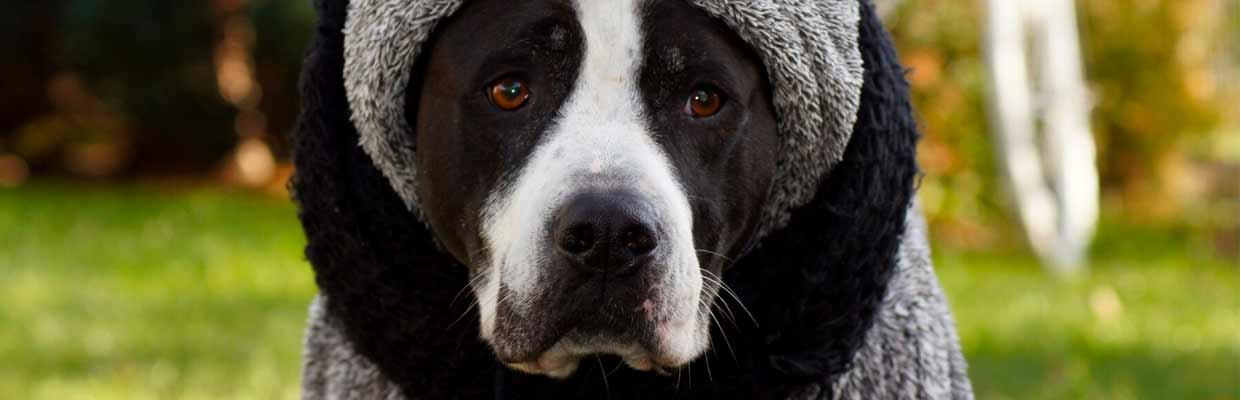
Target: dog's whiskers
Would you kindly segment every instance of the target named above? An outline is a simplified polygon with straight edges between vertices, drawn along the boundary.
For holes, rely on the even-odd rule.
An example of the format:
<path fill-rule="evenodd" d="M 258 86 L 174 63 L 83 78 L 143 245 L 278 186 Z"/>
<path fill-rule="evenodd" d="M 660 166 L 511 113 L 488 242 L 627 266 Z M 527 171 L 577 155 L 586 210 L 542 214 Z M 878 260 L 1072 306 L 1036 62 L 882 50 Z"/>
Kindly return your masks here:
<path fill-rule="evenodd" d="M 717 282 L 724 291 L 735 299 L 742 309 L 749 317 L 752 322 L 759 327 L 759 323 L 741 299 L 722 279 L 722 278 L 706 269 L 701 269 L 705 274 L 702 275 L 703 277 L 710 276 Z"/>
<path fill-rule="evenodd" d="M 724 298 L 716 298 L 716 302 L 712 303 L 712 309 L 717 304 L 722 305 L 722 309 L 726 312 L 725 316 L 735 325 L 736 321 L 733 311 Z M 712 289 L 715 293 L 719 293 L 722 287 L 722 283 L 715 280 L 707 276 L 703 275 L 703 281 L 709 285 L 713 285 Z"/>
<path fill-rule="evenodd" d="M 608 374 L 605 370 L 603 365 L 601 356 L 594 356 L 595 359 L 598 365 L 602 378 L 607 396 L 608 399 L 610 399 L 610 388 L 608 380 Z"/>
<path fill-rule="evenodd" d="M 471 303 L 464 312 L 461 313 L 446 329 L 450 329 L 458 323 L 474 309 L 479 303 L 475 300 L 470 302 Z"/>
<path fill-rule="evenodd" d="M 607 375 L 609 376 L 617 371 L 622 367 L 625 365 L 623 361 L 618 361 L 620 362 L 617 362 L 615 367 L 614 367 L 609 371 L 607 371 Z"/>
<path fill-rule="evenodd" d="M 730 339 L 728 338 L 726 333 L 725 328 L 715 315 L 713 309 L 708 312 L 710 317 L 714 322 L 714 323 L 719 329 L 720 334 L 724 341 L 726 346 L 728 349 L 730 354 L 734 361 L 736 360 L 736 356 L 732 346 L 730 343 Z"/>
<path fill-rule="evenodd" d="M 453 326 L 466 316 L 472 310 L 479 304 L 476 298 L 471 304 L 449 327 L 450 328 Z M 499 299 L 496 303 L 496 312 L 498 312 L 498 306 L 512 297 L 513 295 L 512 293 L 508 293 L 505 297 Z"/>
<path fill-rule="evenodd" d="M 707 307 L 706 311 L 713 324 L 718 327 L 721 335 L 734 361 L 736 361 L 736 356 L 729 339 L 728 338 L 723 325 L 715 314 L 713 306 L 711 307 Z M 701 311 L 705 297 L 703 296 L 698 299 L 697 309 Z M 713 383 L 713 373 L 711 379 Z M 733 326 L 735 322 L 733 318 Z M 710 282 L 708 279 L 706 282 Z"/>
<path fill-rule="evenodd" d="M 703 253 L 715 256 L 730 262 L 734 264 L 737 261 L 720 253 L 709 250 L 703 249 L 695 249 L 698 253 Z"/>
<path fill-rule="evenodd" d="M 479 282 L 485 275 L 480 273 L 472 277 L 471 277 L 463 287 L 457 292 L 449 303 L 450 308 L 466 290 L 470 288 L 475 284 Z"/>
<path fill-rule="evenodd" d="M 726 298 L 720 297 L 716 297 L 717 304 L 721 304 L 729 319 L 735 323 L 735 314 L 728 303 Z M 723 283 L 717 279 L 713 278 L 708 275 L 703 275 L 704 282 L 714 285 L 714 289 L 716 293 L 727 293 L 723 291 Z"/>
<path fill-rule="evenodd" d="M 464 291 L 477 283 L 487 275 L 483 273 L 479 273 L 469 279 L 465 286 L 455 295 L 450 303 L 450 307 Z M 482 245 L 480 248 L 470 253 L 470 260 L 472 261 L 479 254 L 490 249 L 490 247 L 486 245 Z"/>
<path fill-rule="evenodd" d="M 688 390 L 692 391 L 693 390 L 693 386 L 692 363 L 690 363 L 686 365 L 687 369 L 687 376 Z"/>
<path fill-rule="evenodd" d="M 708 352 L 706 355 L 705 353 L 705 364 L 708 374 L 708 379 L 711 383 L 715 382 L 713 380 L 713 373 L 710 367 L 710 357 Z"/>

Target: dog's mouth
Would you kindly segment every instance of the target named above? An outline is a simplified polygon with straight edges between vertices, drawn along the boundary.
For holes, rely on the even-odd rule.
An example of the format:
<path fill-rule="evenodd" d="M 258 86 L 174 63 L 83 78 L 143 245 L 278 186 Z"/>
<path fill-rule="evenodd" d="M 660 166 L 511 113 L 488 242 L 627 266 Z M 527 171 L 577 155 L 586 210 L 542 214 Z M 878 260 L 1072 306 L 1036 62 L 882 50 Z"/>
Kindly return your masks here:
<path fill-rule="evenodd" d="M 518 352 L 509 353 L 497 346 L 496 350 L 503 363 L 514 370 L 557 378 L 564 378 L 573 374 L 582 360 L 588 357 L 610 355 L 619 358 L 625 365 L 635 370 L 666 374 L 689 363 L 705 349 L 706 341 L 702 338 L 696 314 L 682 319 L 663 321 L 647 324 L 635 324 L 627 329 L 613 326 L 602 328 L 593 323 L 586 323 L 573 328 L 553 341 L 550 347 L 540 351 Z"/>
<path fill-rule="evenodd" d="M 684 366 L 705 351 L 709 343 L 709 325 L 705 324 L 703 294 L 699 291 L 678 296 L 674 293 L 661 293 L 656 290 L 637 290 L 627 293 L 610 284 L 609 298 L 595 297 L 604 283 L 589 282 L 573 289 L 544 291 L 547 296 L 537 296 L 531 301 L 510 301 L 499 304 L 496 309 L 495 326 L 487 339 L 501 362 L 514 370 L 557 378 L 567 377 L 574 373 L 582 359 L 594 356 L 609 355 L 617 357 L 627 366 L 635 370 L 662 373 Z M 519 297 L 505 292 L 503 298 L 511 299 Z"/>
<path fill-rule="evenodd" d="M 653 371 L 662 373 L 680 366 L 685 363 L 661 357 L 644 346 L 634 343 L 609 342 L 605 339 L 596 337 L 583 340 L 575 337 L 575 333 L 571 333 L 548 350 L 538 354 L 530 360 L 505 363 L 509 368 L 531 374 L 544 375 L 555 378 L 566 378 L 574 373 L 582 359 L 593 356 L 610 355 L 618 357 L 624 364 L 633 369 L 641 371 Z"/>

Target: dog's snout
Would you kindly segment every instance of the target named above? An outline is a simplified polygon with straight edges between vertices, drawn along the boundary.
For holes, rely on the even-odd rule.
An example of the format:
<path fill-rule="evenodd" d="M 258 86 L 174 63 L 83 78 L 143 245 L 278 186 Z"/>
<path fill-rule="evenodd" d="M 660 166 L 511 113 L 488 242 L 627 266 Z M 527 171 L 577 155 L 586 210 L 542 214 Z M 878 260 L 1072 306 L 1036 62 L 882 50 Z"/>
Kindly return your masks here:
<path fill-rule="evenodd" d="M 558 253 L 576 267 L 586 270 L 619 273 L 635 270 L 649 264 L 653 254 L 658 245 L 658 236 L 655 226 L 655 216 L 650 204 L 637 196 L 623 193 L 607 193 L 603 194 L 585 194 L 577 196 L 565 204 L 558 214 L 554 234 L 554 238 Z"/>

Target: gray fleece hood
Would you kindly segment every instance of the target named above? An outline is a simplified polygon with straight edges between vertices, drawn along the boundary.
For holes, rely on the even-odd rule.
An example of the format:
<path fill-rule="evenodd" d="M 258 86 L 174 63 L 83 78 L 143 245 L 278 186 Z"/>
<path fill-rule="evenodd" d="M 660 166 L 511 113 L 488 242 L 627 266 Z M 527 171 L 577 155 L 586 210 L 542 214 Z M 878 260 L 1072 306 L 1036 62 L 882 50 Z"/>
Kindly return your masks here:
<path fill-rule="evenodd" d="M 771 84 L 781 143 L 774 180 L 758 231 L 759 237 L 786 224 L 791 210 L 811 200 L 823 175 L 842 158 L 856 118 L 864 72 L 858 45 L 859 4 L 856 0 L 784 1 L 689 0 L 693 4 L 727 24 L 762 57 Z M 360 144 L 397 191 L 408 208 L 421 217 L 416 185 L 416 151 L 413 132 L 405 116 L 405 97 L 414 63 L 436 24 L 459 8 L 463 0 L 353 0 L 349 6 L 344 33 L 344 81 L 353 123 L 360 134 Z"/>

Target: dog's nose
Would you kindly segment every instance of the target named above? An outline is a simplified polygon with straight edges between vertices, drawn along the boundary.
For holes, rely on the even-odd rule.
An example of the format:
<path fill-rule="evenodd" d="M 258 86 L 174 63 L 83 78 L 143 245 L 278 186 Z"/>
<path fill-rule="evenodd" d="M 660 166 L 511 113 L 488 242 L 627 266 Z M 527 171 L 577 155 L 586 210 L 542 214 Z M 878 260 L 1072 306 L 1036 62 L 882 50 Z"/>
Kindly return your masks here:
<path fill-rule="evenodd" d="M 558 214 L 554 234 L 554 239 L 559 255 L 578 268 L 589 271 L 607 271 L 611 273 L 621 273 L 634 271 L 648 265 L 658 244 L 653 207 L 638 196 L 625 193 L 590 193 L 576 196 L 563 206 Z"/>

